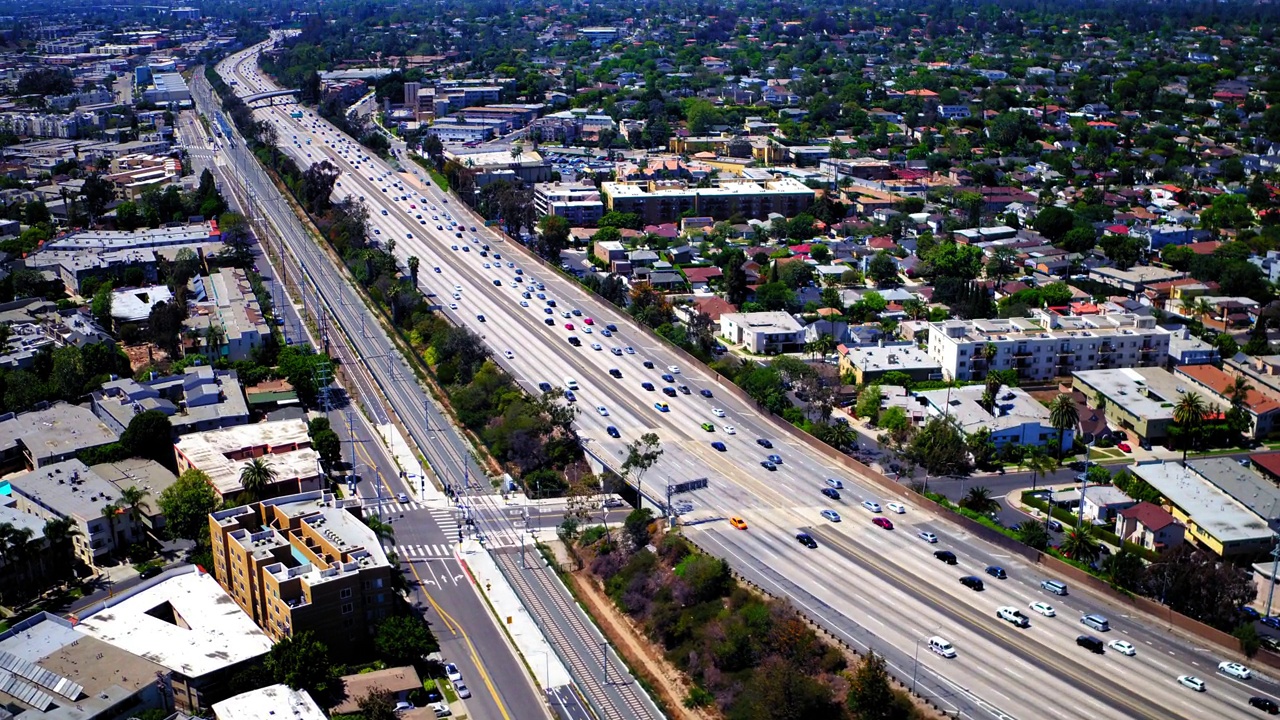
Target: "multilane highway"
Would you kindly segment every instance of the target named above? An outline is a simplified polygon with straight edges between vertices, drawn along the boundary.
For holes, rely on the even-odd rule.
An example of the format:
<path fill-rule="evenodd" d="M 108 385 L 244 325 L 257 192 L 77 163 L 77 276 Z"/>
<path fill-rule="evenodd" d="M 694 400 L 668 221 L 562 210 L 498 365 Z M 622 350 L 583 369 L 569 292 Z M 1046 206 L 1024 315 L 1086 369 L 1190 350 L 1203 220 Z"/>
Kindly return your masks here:
<path fill-rule="evenodd" d="M 393 241 L 402 267 L 411 255 L 420 259 L 419 284 L 452 320 L 480 334 L 498 361 L 531 392 L 542 382 L 561 388 L 576 384 L 577 426 L 592 454 L 620 462 L 625 443 L 650 431 L 663 440 L 664 456 L 643 478 L 646 492 L 660 498 L 666 482 L 709 477 L 710 487 L 693 495 L 685 533 L 762 587 L 785 597 L 848 643 L 885 653 L 896 675 L 944 708 L 972 718 L 1090 717 L 1217 718 L 1252 717 L 1247 701 L 1253 695 L 1276 697 L 1280 689 L 1269 677 L 1240 681 L 1215 672 L 1221 658 L 1215 650 L 1179 639 L 1148 618 L 1134 617 L 1080 587 L 1064 598 L 1043 591 L 1039 569 L 977 539 L 944 519 L 910 506 L 902 514 L 870 512 L 861 502 L 882 500 L 853 463 L 836 466 L 806 444 L 794 440 L 732 393 L 726 392 L 705 368 L 689 366 L 618 312 L 484 228 L 477 216 L 438 190 L 419 186 L 306 110 L 300 119 L 289 117 L 296 105 L 258 111 L 276 127 L 281 146 L 303 166 L 326 159 L 342 171 L 335 193 L 367 204 L 374 241 Z M 238 77 L 242 94 L 275 88 L 256 69 L 255 49 L 233 57 L 224 70 Z M 1088 633 L 1109 642 L 1124 638 L 1138 649 L 1132 658 L 1111 650 L 1099 657 L 1076 645 L 1076 636 Z M 421 409 L 410 394 L 391 391 L 388 398 L 421 445 Z M 995 617 L 999 606 L 1016 606 L 1032 619 L 1023 630 Z M 955 645 L 959 655 L 951 660 L 931 653 L 923 641 L 937 634 Z M 1113 629 L 1104 633 L 1085 628 L 1078 619 L 1088 611 L 1108 616 Z M 833 502 L 819 493 L 827 477 L 843 480 L 842 499 Z M 1177 683 L 1183 673 L 1205 679 L 1209 691 L 1199 694 Z M 987 580 L 985 592 L 973 592 L 957 581 L 964 574 Z M 960 564 L 949 567 L 932 557 L 938 548 L 955 551 Z M 1049 602 L 1058 613 L 1045 618 L 1027 608 L 1034 601 Z M 817 549 L 802 548 L 794 537 L 802 529 L 817 539 Z M 982 572 L 989 564 L 1004 567 L 1009 579 L 998 580 Z M 769 453 L 781 456 L 775 471 L 760 466 Z M 730 528 L 728 516 L 744 517 L 750 529 Z M 872 525 L 872 517 L 889 517 L 893 530 Z M 691 392 L 668 397 L 661 390 L 682 385 Z M 839 523 L 821 517 L 823 508 L 839 512 Z M 936 533 L 936 545 L 920 539 L 920 532 Z"/>

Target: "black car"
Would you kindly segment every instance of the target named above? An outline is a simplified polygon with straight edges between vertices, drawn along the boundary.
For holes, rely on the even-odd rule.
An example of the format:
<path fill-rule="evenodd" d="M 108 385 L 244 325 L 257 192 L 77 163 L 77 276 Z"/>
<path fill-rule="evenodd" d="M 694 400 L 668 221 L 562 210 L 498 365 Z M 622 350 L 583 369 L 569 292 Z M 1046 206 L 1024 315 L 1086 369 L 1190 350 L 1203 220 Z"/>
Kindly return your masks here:
<path fill-rule="evenodd" d="M 723 442 L 719 441 L 715 441 L 711 443 L 712 447 L 718 451 L 722 452 L 726 452 L 727 448 Z"/>
<path fill-rule="evenodd" d="M 957 557 L 952 551 L 946 550 L 940 550 L 935 552 L 934 553 L 934 557 L 943 562 L 950 565 L 957 565 Z M 960 582 L 964 582 L 964 578 L 962 578 Z M 980 580 L 978 584 L 982 584 Z"/>
<path fill-rule="evenodd" d="M 549 326 L 553 326 L 555 323 L 554 319 L 550 317 L 548 317 L 544 319 L 544 323 Z"/>
<path fill-rule="evenodd" d="M 615 324 L 607 324 L 605 328 L 611 332 L 617 332 L 618 328 Z"/>
<path fill-rule="evenodd" d="M 649 382 L 642 382 L 642 388 L 648 391 L 654 391 L 655 389 L 654 385 Z"/>
<path fill-rule="evenodd" d="M 840 495 L 838 491 L 833 488 L 826 487 L 821 490 L 823 495 L 833 500 L 840 500 Z"/>
<path fill-rule="evenodd" d="M 608 426 L 606 429 L 607 434 L 614 438 L 619 438 L 620 434 L 618 430 L 615 426 Z"/>
<path fill-rule="evenodd" d="M 147 579 L 160 574 L 163 570 L 163 568 L 159 566 L 150 566 L 143 569 L 139 574 L 140 579 Z"/>
<path fill-rule="evenodd" d="M 661 374 L 661 378 L 664 382 L 673 383 L 675 382 L 675 377 L 668 373 Z"/>
<path fill-rule="evenodd" d="M 1101 639 L 1088 635 L 1082 635 L 1077 637 L 1076 644 L 1081 647 L 1084 647 L 1097 654 L 1105 654 L 1105 645 Z"/>
<path fill-rule="evenodd" d="M 760 438 L 755 442 L 759 445 L 765 448 L 772 448 L 773 446 L 770 440 L 764 438 Z"/>
<path fill-rule="evenodd" d="M 541 392 L 551 392 L 552 388 L 551 384 L 547 382 L 539 382 L 538 386 Z"/>
<path fill-rule="evenodd" d="M 648 369 L 652 369 L 655 367 L 653 362 L 647 360 L 643 362 L 643 366 Z"/>
<path fill-rule="evenodd" d="M 706 398 L 712 398 L 713 394 L 711 390 L 707 389 L 702 389 L 700 392 L 701 395 Z"/>
<path fill-rule="evenodd" d="M 773 462 L 766 460 L 760 462 L 761 466 L 771 471 L 776 471 L 777 467 Z"/>
<path fill-rule="evenodd" d="M 662 389 L 663 393 L 671 397 L 676 397 L 676 391 L 672 387 L 667 386 Z"/>
<path fill-rule="evenodd" d="M 808 533 L 797 533 L 796 538 L 799 543 L 811 549 L 817 549 L 817 543 Z"/>
<path fill-rule="evenodd" d="M 959 582 L 969 588 L 976 591 L 980 591 L 984 590 L 984 584 L 981 578 L 969 575 L 971 576 L 964 576 L 959 579 Z"/>
<path fill-rule="evenodd" d="M 1007 574 L 1005 570 L 998 566 L 989 566 L 984 570 L 987 574 L 998 579 L 1007 579 Z"/>
<path fill-rule="evenodd" d="M 615 378 L 621 378 L 622 374 L 620 370 L 616 368 L 612 368 L 614 369 L 610 369 L 609 374 Z"/>
<path fill-rule="evenodd" d="M 1268 698 L 1262 697 L 1251 697 L 1248 702 L 1250 706 L 1260 709 L 1269 714 L 1273 715 L 1280 714 L 1280 706 L 1274 701 Z"/>

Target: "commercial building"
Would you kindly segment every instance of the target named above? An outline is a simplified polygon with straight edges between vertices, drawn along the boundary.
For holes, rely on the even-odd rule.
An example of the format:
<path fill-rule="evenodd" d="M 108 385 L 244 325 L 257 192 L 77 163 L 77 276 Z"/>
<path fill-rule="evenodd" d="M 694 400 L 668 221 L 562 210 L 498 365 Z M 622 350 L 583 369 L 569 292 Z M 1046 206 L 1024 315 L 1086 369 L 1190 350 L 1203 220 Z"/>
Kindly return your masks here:
<path fill-rule="evenodd" d="M 158 105 L 165 105 L 175 103 L 189 103 L 191 99 L 191 93 L 184 78 L 178 72 L 166 72 L 162 73 L 152 73 L 152 86 L 142 91 L 143 99 L 147 102 Z"/>
<path fill-rule="evenodd" d="M 92 412 L 109 427 L 122 434 L 135 414 L 150 410 L 159 410 L 167 415 L 177 435 L 247 424 L 249 420 L 248 405 L 236 372 L 232 370 L 220 371 L 208 366 L 189 366 L 179 375 L 164 376 L 140 382 L 130 378 L 122 378 L 104 383 L 99 390 L 91 394 Z"/>
<path fill-rule="evenodd" d="M 19 414 L 7 413 L 0 416 L 0 469 L 7 470 L 40 468 L 74 458 L 78 452 L 116 442 L 120 436 L 100 420 L 88 408 L 64 403 L 58 403 L 29 412 Z"/>
<path fill-rule="evenodd" d="M 603 215 L 603 204 L 599 190 L 592 184 L 584 184 L 553 182 L 534 184 L 534 207 L 536 215 L 553 215 L 565 218 L 572 227 L 594 227 Z"/>
<path fill-rule="evenodd" d="M 95 466 L 91 468 L 74 458 L 11 477 L 6 482 L 16 510 L 46 520 L 68 519 L 74 522 L 79 534 L 73 538 L 73 548 L 78 558 L 91 568 L 95 568 L 109 556 L 135 542 L 144 540 L 148 533 L 163 526 L 163 517 L 155 500 L 161 491 L 177 478 L 153 461 L 148 464 Z M 139 518 L 134 519 L 122 504 L 122 487 L 137 486 L 149 493 Z M 98 466 L 118 482 L 113 482 L 97 472 Z M 116 508 L 111 515 L 106 514 L 108 506 Z"/>
<path fill-rule="evenodd" d="M 127 231 L 115 230 L 84 230 L 57 237 L 45 242 L 42 247 L 47 250 L 74 251 L 90 253 L 132 249 L 152 249 L 188 246 L 193 247 L 221 241 L 220 233 L 209 222 L 200 222 L 157 228 L 150 228 Z"/>
<path fill-rule="evenodd" d="M 328 717 L 311 697 L 306 690 L 295 690 L 283 684 L 277 684 L 243 693 L 214 704 L 212 708 L 215 720 L 261 720 L 269 718 L 288 718 L 292 720 L 327 720 Z"/>
<path fill-rule="evenodd" d="M 857 384 L 878 382 L 888 373 L 902 373 L 914 381 L 941 380 L 942 372 L 939 363 L 914 344 L 907 343 L 898 345 L 847 346 L 842 344 L 837 347 L 841 377 L 851 374 Z"/>
<path fill-rule="evenodd" d="M 1187 276 L 1187 273 L 1159 267 L 1147 266 L 1136 266 L 1126 270 L 1112 267 L 1100 267 L 1092 268 L 1089 272 L 1090 278 L 1123 291 L 1127 294 L 1135 294 L 1141 292 L 1149 285 L 1176 280 Z"/>
<path fill-rule="evenodd" d="M 1115 533 L 1122 541 L 1135 543 L 1149 550 L 1158 552 L 1175 547 L 1185 540 L 1185 529 L 1169 512 L 1158 506 L 1149 502 L 1142 502 L 1119 511 L 1116 516 Z"/>
<path fill-rule="evenodd" d="M 805 327 L 789 313 L 773 311 L 774 312 L 727 313 L 720 315 L 721 336 L 731 343 L 742 345 L 752 352 L 759 354 L 775 354 L 800 351 L 804 344 Z"/>
<path fill-rule="evenodd" d="M 645 224 L 658 224 L 678 221 L 682 215 L 690 214 L 713 217 L 718 221 L 738 215 L 751 219 L 763 219 L 774 213 L 792 218 L 809 208 L 814 199 L 814 191 L 793 177 L 761 181 L 734 179 L 721 180 L 708 187 L 696 187 L 681 181 L 606 182 L 601 185 L 608 211 L 636 213 Z"/>
<path fill-rule="evenodd" d="M 1138 438 L 1153 443 L 1163 443 L 1169 436 L 1169 427 L 1173 421 L 1173 408 L 1187 389 L 1187 383 L 1180 380 L 1168 371 L 1158 368 L 1124 369 L 1080 371 L 1073 373 L 1073 388 L 1083 393 L 1089 406 L 1100 409 L 1109 424 L 1135 434 Z M 1213 410 L 1222 411 L 1216 405 Z"/>
<path fill-rule="evenodd" d="M 999 449 L 1009 444 L 1033 447 L 1042 447 L 1054 452 L 1059 440 L 1059 431 L 1051 425 L 1048 409 L 1021 389 L 1005 387 L 1000 390 L 991 409 L 984 407 L 981 402 L 985 390 L 984 386 L 974 385 L 965 387 L 953 388 L 915 393 L 916 400 L 925 406 L 930 416 L 945 417 L 966 434 L 972 434 L 984 428 L 990 431 L 993 444 Z M 1074 440 L 1074 430 L 1068 429 L 1062 435 L 1062 448 L 1070 448 Z"/>
<path fill-rule="evenodd" d="M 360 501 L 343 500 L 325 491 L 313 491 L 219 511 L 210 516 L 214 572 L 218 581 L 254 622 L 276 641 L 308 630 L 331 648 L 367 647 L 377 624 L 391 613 L 397 597 L 391 583 L 391 568 L 377 536 L 360 518 Z"/>
<path fill-rule="evenodd" d="M 245 491 L 240 477 L 242 469 L 257 457 L 263 459 L 275 473 L 275 480 L 262 491 L 269 496 L 317 490 L 324 486 L 325 478 L 321 471 L 318 454 L 311 446 L 306 423 L 299 419 L 258 423 L 184 435 L 174 442 L 179 474 L 193 467 L 204 472 L 219 495 L 225 498 Z"/>
<path fill-rule="evenodd" d="M 1247 561 L 1261 558 L 1271 549 L 1274 532 L 1265 519 L 1193 470 L 1175 462 L 1140 463 L 1132 468 L 1133 473 L 1151 485 L 1165 499 L 1165 509 L 1186 528 L 1186 537 L 1200 547 L 1227 560 Z"/>
<path fill-rule="evenodd" d="M 523 151 L 516 159 L 509 150 L 478 149 L 474 151 L 461 152 L 447 151 L 445 157 L 455 161 L 472 171 L 478 188 L 500 180 L 530 184 L 543 183 L 550 180 L 551 166 L 538 152 L 531 150 Z"/>
<path fill-rule="evenodd" d="M 1168 353 L 1169 334 L 1157 326 L 1153 317 L 1129 314 L 1064 316 L 1038 309 L 1028 318 L 956 320 L 929 323 L 928 354 L 941 364 L 944 376 L 953 380 L 980 380 L 996 370 L 1014 370 L 1022 382 L 1043 382 L 1084 370 L 1156 366 L 1163 363 Z"/>
<path fill-rule="evenodd" d="M 184 327 L 199 336 L 190 340 L 189 350 L 203 353 L 212 359 L 223 359 L 233 362 L 250 359 L 271 332 L 246 273 L 238 268 L 224 267 L 209 275 L 193 279 L 193 293 L 192 312 L 184 322 Z"/>

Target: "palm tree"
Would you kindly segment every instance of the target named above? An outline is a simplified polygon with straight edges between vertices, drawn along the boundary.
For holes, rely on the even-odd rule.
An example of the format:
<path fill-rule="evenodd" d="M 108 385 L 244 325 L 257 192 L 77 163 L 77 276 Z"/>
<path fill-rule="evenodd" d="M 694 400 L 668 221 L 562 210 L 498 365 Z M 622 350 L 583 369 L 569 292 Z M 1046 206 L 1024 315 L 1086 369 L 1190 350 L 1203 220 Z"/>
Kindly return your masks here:
<path fill-rule="evenodd" d="M 1033 491 L 1037 486 L 1037 478 L 1047 478 L 1050 473 L 1057 467 L 1057 463 L 1056 459 L 1046 454 L 1042 448 L 1038 447 L 1031 448 L 1022 462 L 1032 474 L 1033 484 Z"/>
<path fill-rule="evenodd" d="M 101 508 L 102 515 L 107 521 L 112 544 L 114 551 L 116 543 L 116 535 L 115 528 L 116 518 L 122 510 L 122 506 L 118 503 L 108 503 Z"/>
<path fill-rule="evenodd" d="M 413 285 L 416 288 L 418 284 L 418 274 L 420 262 L 418 256 L 410 256 L 407 261 L 410 274 Z"/>
<path fill-rule="evenodd" d="M 1000 504 L 992 497 L 989 489 L 983 486 L 977 486 L 969 489 L 967 493 L 959 502 L 960 507 L 985 515 L 999 510 Z"/>
<path fill-rule="evenodd" d="M 261 457 L 252 460 L 241 469 L 240 480 L 244 490 L 256 499 L 260 499 L 267 487 L 276 481 L 277 474 L 273 467 Z"/>
<path fill-rule="evenodd" d="M 1019 524 L 1015 529 L 1018 540 L 1024 544 L 1041 551 L 1047 549 L 1050 541 L 1050 536 L 1043 523 L 1033 519 L 1029 519 Z"/>
<path fill-rule="evenodd" d="M 822 333 L 813 343 L 814 351 L 818 354 L 824 357 L 836 349 L 837 343 L 832 335 L 827 333 Z"/>
<path fill-rule="evenodd" d="M 29 528 L 18 528 L 9 523 L 2 523 L 0 527 L 0 559 L 3 559 L 3 565 L 13 577 L 19 577 L 17 562 L 25 557 L 29 559 L 38 555 L 29 551 L 33 531 Z M 0 585 L 0 597 L 7 602 L 12 598 L 26 597 L 31 589 L 25 579 L 29 573 L 20 573 L 24 580 L 17 583 L 10 581 Z"/>
<path fill-rule="evenodd" d="M 1061 547 L 1063 554 L 1072 559 L 1087 564 L 1092 564 L 1098 557 L 1100 553 L 1097 542 L 1094 538 L 1092 525 L 1085 524 L 1078 527 L 1072 528 L 1065 534 Z"/>
<path fill-rule="evenodd" d="M 904 312 L 913 320 L 917 320 L 926 313 L 927 309 L 925 303 L 917 298 L 912 297 L 902 302 Z"/>
<path fill-rule="evenodd" d="M 1242 376 L 1236 376 L 1232 384 L 1227 390 L 1226 394 L 1230 400 L 1230 409 L 1227 415 L 1228 425 L 1235 431 L 1243 435 L 1249 432 L 1251 423 L 1249 419 L 1247 407 L 1249 393 L 1256 389 Z"/>
<path fill-rule="evenodd" d="M 1204 317 L 1214 314 L 1214 309 L 1213 305 L 1209 303 L 1207 299 L 1200 297 L 1195 300 L 1192 307 L 1195 315 L 1203 326 Z"/>
<path fill-rule="evenodd" d="M 378 517 L 372 515 L 367 517 L 363 518 L 364 523 L 372 530 L 377 538 L 381 541 L 394 541 L 395 533 L 393 526 L 391 524 L 382 522 Z"/>
<path fill-rule="evenodd" d="M 1050 402 L 1049 408 L 1051 425 L 1059 431 L 1059 436 L 1057 458 L 1060 466 L 1063 456 L 1063 446 L 1065 438 L 1065 430 L 1076 426 L 1079 421 L 1079 413 L 1078 408 L 1070 394 L 1061 393 Z"/>
<path fill-rule="evenodd" d="M 844 422 L 837 422 L 832 425 L 829 438 L 832 445 L 842 451 L 848 450 L 856 444 L 856 433 L 848 423 Z"/>
<path fill-rule="evenodd" d="M 1184 435 L 1183 461 L 1185 464 L 1189 444 L 1208 414 L 1208 407 L 1202 397 L 1193 390 L 1184 394 L 1174 408 L 1173 413 L 1173 419 Z"/>
<path fill-rule="evenodd" d="M 54 518 L 47 520 L 43 528 L 43 534 L 50 546 L 56 552 L 55 572 L 59 577 L 74 566 L 72 543 L 74 538 L 82 535 L 74 521 L 68 518 Z"/>
<path fill-rule="evenodd" d="M 133 526 L 140 525 L 146 516 L 146 511 L 151 510 L 146 498 L 150 491 L 134 486 L 123 488 L 119 504 Z"/>
<path fill-rule="evenodd" d="M 512 158 L 513 164 L 518 164 L 523 153 L 522 147 L 517 143 L 512 145 L 510 152 Z"/>

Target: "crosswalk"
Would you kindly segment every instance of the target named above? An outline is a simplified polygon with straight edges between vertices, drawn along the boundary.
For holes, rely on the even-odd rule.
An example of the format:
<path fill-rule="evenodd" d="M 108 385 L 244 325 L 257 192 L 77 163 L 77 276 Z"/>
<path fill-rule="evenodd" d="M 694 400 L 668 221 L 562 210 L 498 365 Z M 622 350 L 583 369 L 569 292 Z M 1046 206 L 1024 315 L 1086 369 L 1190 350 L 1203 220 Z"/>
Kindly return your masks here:
<path fill-rule="evenodd" d="M 426 507 L 423 503 L 412 499 L 408 502 L 400 502 L 393 497 L 383 497 L 380 506 L 379 505 L 377 498 L 363 498 L 363 507 L 376 514 L 380 507 L 383 513 L 400 513 L 412 511 Z"/>
<path fill-rule="evenodd" d="M 401 559 L 406 560 L 424 558 L 445 559 L 453 557 L 453 549 L 456 543 L 446 543 L 442 544 L 395 545 L 394 549 Z"/>

